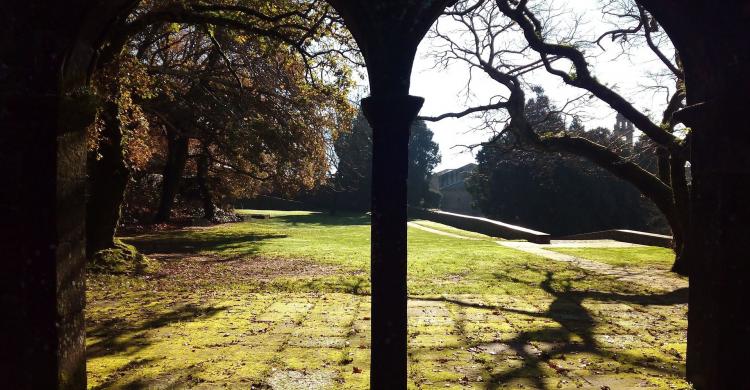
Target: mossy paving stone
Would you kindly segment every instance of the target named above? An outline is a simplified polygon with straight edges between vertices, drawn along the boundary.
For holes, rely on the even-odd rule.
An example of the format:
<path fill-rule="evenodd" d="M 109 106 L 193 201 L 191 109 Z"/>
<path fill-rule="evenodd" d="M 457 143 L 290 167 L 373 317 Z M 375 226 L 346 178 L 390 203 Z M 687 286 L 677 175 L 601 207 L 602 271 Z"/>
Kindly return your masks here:
<path fill-rule="evenodd" d="M 336 373 L 328 370 L 300 371 L 288 370 L 290 371 L 277 371 L 270 376 L 267 382 L 271 389 L 276 390 L 320 390 L 333 389 L 335 383 Z"/>
<path fill-rule="evenodd" d="M 615 374 L 611 375 L 595 375 L 583 376 L 582 380 L 578 381 L 579 388 L 584 389 L 601 389 L 606 388 L 620 390 L 626 390 L 659 389 L 658 385 L 650 380 L 639 375 L 631 374 Z"/>
<path fill-rule="evenodd" d="M 292 336 L 286 345 L 298 347 L 313 348 L 345 348 L 348 344 L 346 337 L 314 336 Z"/>
<path fill-rule="evenodd" d="M 447 348 L 458 348 L 465 344 L 463 342 L 458 336 L 441 334 L 419 334 L 409 340 L 409 345 L 414 347 Z"/>
<path fill-rule="evenodd" d="M 334 326 L 316 321 L 306 320 L 291 333 L 293 337 L 344 337 L 348 335 L 352 327 L 344 327 Z"/>

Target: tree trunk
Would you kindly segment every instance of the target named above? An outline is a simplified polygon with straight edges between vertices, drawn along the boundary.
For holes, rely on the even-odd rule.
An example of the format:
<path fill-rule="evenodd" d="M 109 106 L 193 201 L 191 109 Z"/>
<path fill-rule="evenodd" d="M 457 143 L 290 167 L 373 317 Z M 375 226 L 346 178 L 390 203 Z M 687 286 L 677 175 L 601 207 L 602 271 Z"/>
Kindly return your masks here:
<path fill-rule="evenodd" d="M 748 94 L 750 90 L 750 49 L 746 35 L 747 17 L 741 15 L 749 10 L 737 2 L 722 5 L 721 15 L 705 15 L 703 24 L 697 26 L 701 35 L 690 47 L 691 51 L 682 50 L 681 55 L 685 60 L 688 107 L 678 116 L 691 130 L 691 169 L 692 173 L 690 218 L 691 272 L 688 320 L 687 376 L 697 389 L 738 389 L 747 387 L 746 367 L 747 355 L 750 350 L 750 322 L 747 299 L 750 280 L 747 241 L 750 236 L 750 208 L 747 203 L 750 190 L 750 127 L 746 119 Z"/>
<path fill-rule="evenodd" d="M 676 213 L 675 213 L 680 225 L 680 230 L 677 234 L 673 228 L 674 248 L 676 255 L 672 271 L 683 276 L 689 276 L 691 259 L 692 257 L 690 241 L 687 239 L 686 235 L 690 228 L 689 217 L 689 190 L 686 178 L 685 160 L 673 155 L 669 157 L 669 168 L 671 184 Z"/>
<path fill-rule="evenodd" d="M 216 216 L 216 206 L 213 200 L 209 180 L 209 159 L 208 152 L 204 151 L 198 156 L 197 165 L 197 178 L 199 189 L 199 193 L 203 204 L 204 214 L 204 218 L 210 221 L 214 221 Z"/>
<path fill-rule="evenodd" d="M 670 183 L 671 174 L 670 167 L 669 153 L 666 148 L 662 147 L 657 147 L 656 153 L 657 159 L 657 177 L 665 183 Z"/>
<path fill-rule="evenodd" d="M 114 238 L 121 213 L 121 208 L 127 183 L 129 179 L 130 173 L 125 163 L 120 123 L 117 117 L 118 106 L 114 103 L 109 102 L 103 107 L 102 118 L 104 125 L 101 133 L 102 138 L 97 152 L 89 154 L 89 193 L 87 205 L 86 230 L 87 234 L 87 257 L 91 258 L 95 253 L 101 250 L 115 247 Z"/>
<path fill-rule="evenodd" d="M 188 149 L 189 139 L 177 133 L 176 131 L 168 129 L 167 135 L 168 147 L 168 152 L 165 166 L 163 171 L 162 190 L 158 211 L 155 217 L 155 222 L 160 223 L 169 221 L 174 202 L 182 177 L 188 156 Z"/>

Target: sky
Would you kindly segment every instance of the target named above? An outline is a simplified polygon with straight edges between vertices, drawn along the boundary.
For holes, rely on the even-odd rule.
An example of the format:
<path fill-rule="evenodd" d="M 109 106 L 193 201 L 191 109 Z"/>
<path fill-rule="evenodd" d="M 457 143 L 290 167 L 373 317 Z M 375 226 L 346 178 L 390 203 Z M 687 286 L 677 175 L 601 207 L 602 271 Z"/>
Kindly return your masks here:
<path fill-rule="evenodd" d="M 458 63 L 445 69 L 435 69 L 433 60 L 427 54 L 441 42 L 428 36 L 420 45 L 413 69 L 410 94 L 426 98 L 420 115 L 432 116 L 448 112 L 456 112 L 475 105 L 487 104 L 489 98 L 503 91 L 503 87 L 476 71 L 467 97 L 468 69 Z M 627 97 L 636 108 L 651 111 L 656 122 L 666 104 L 666 94 L 643 89 L 644 85 L 654 85 L 651 74 L 664 69 L 664 65 L 646 48 L 633 51 L 627 56 L 622 56 L 618 45 L 605 38 L 603 42 L 605 50 L 597 49 L 587 52 L 596 56 L 592 63 L 592 71 L 597 78 Z M 480 123 L 476 118 L 466 117 L 461 119 L 449 119 L 428 123 L 434 134 L 434 139 L 440 146 L 442 161 L 434 170 L 453 169 L 475 161 L 476 148 L 473 152 L 460 145 L 478 144 L 490 138 L 490 132 L 476 129 Z M 554 3 L 561 12 L 568 12 L 561 21 L 574 20 L 574 15 L 584 15 L 580 31 L 587 36 L 594 37 L 611 28 L 603 19 L 599 0 L 561 0 Z M 560 80 L 541 70 L 527 77 L 527 81 L 543 87 L 554 103 L 563 104 L 566 100 L 581 94 L 581 90 L 564 85 Z M 612 128 L 616 114 L 607 106 L 593 98 L 577 111 L 584 117 L 585 128 L 605 127 Z M 441 26 L 449 22 L 443 20 Z"/>

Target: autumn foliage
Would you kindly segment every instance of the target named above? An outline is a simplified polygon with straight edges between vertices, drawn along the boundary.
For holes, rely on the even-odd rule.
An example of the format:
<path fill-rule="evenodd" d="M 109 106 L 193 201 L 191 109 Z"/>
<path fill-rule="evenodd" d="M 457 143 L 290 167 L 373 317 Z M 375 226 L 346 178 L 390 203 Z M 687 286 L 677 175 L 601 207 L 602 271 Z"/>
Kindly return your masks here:
<path fill-rule="evenodd" d="M 267 192 L 291 194 L 321 186 L 329 175 L 333 142 L 356 114 L 348 98 L 352 84 L 349 64 L 358 61 L 358 54 L 330 8 L 324 3 L 236 1 L 209 5 L 189 2 L 144 2 L 116 27 L 103 45 L 101 59 L 91 83 L 99 104 L 95 121 L 88 128 L 90 186 L 90 213 L 109 216 L 91 220 L 91 234 L 106 231 L 99 243 L 88 249 L 90 253 L 112 247 L 114 228 L 124 222 L 139 224 L 169 221 L 176 214 L 218 221 L 235 200 Z M 120 218 L 122 204 L 125 218 Z M 100 214 L 101 209 L 113 209 Z"/>

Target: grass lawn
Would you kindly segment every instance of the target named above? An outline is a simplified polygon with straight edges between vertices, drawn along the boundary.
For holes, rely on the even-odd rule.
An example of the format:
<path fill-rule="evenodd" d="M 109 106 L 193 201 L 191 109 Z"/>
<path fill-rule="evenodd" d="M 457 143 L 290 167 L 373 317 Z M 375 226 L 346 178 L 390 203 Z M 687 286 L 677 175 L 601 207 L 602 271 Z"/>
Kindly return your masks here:
<path fill-rule="evenodd" d="M 548 248 L 549 250 L 621 267 L 644 267 L 665 270 L 669 270 L 674 262 L 674 253 L 671 249 L 658 247 L 643 246 L 641 247 L 617 248 Z"/>
<path fill-rule="evenodd" d="M 439 223 L 427 220 L 420 220 L 419 219 L 410 221 L 416 224 L 432 229 L 471 238 L 489 240 L 498 240 L 498 239 L 483 234 L 459 229 Z"/>
<path fill-rule="evenodd" d="M 87 289 L 87 335 L 89 386 L 93 388 L 367 389 L 369 378 L 369 217 L 365 215 L 331 215 L 308 212 L 271 212 L 272 219 L 144 235 L 125 239 L 159 262 L 159 270 L 149 275 L 89 275 Z M 683 380 L 687 297 L 685 289 L 671 291 L 647 284 L 626 283 L 495 244 L 492 240 L 462 240 L 409 227 L 409 341 L 410 387 L 423 389 L 556 388 L 687 388 Z M 430 228 L 471 236 L 468 232 L 428 223 Z"/>

